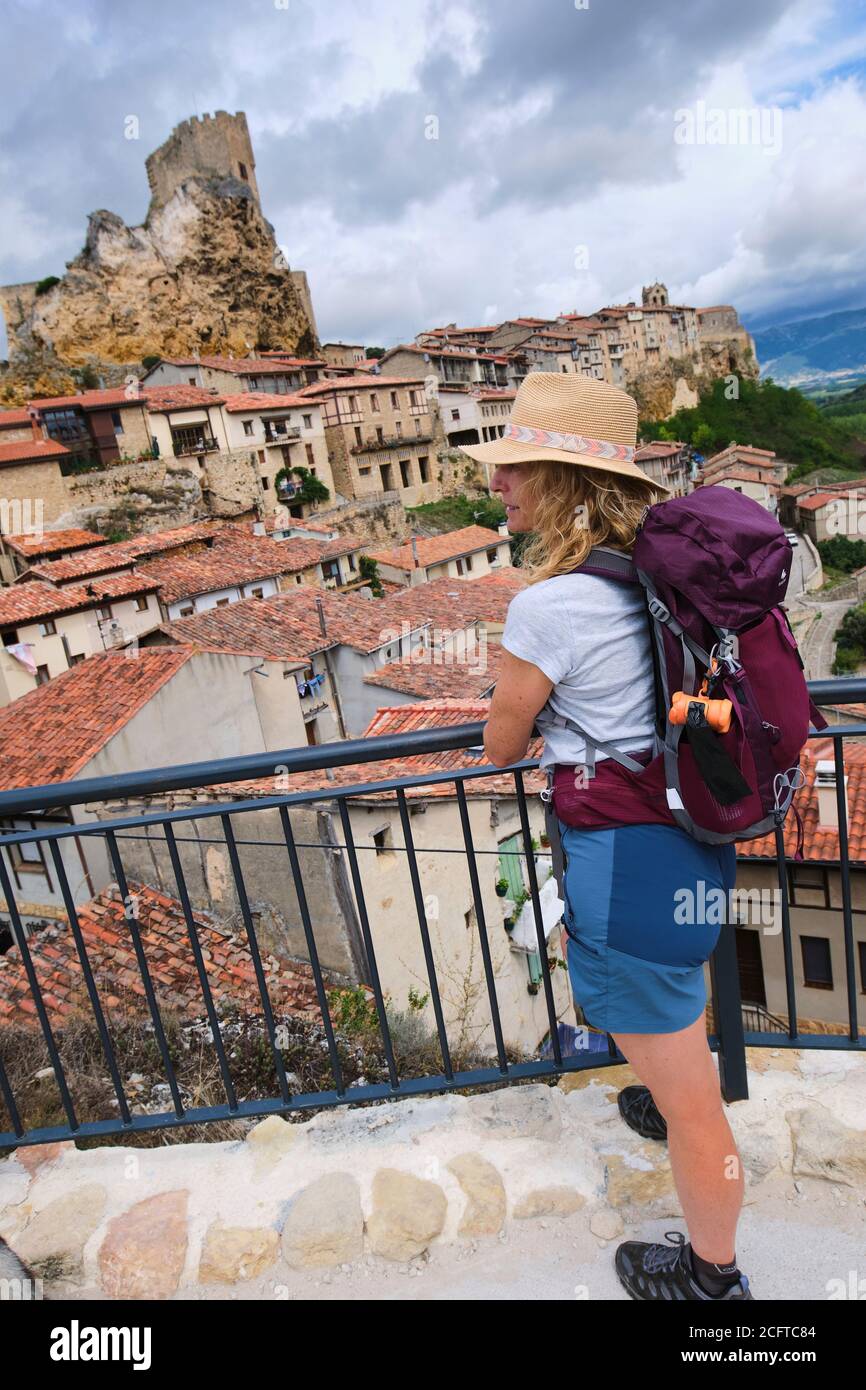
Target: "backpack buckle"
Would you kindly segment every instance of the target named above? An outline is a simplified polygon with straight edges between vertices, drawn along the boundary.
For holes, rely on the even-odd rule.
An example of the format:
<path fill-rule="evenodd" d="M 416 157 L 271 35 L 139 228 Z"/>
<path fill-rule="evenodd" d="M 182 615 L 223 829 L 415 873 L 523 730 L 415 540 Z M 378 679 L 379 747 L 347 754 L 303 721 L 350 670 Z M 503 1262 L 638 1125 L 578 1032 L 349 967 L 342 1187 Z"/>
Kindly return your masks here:
<path fill-rule="evenodd" d="M 648 607 L 650 612 L 654 619 L 663 623 L 669 622 L 671 616 L 670 609 L 656 596 L 654 595 L 648 599 Z"/>

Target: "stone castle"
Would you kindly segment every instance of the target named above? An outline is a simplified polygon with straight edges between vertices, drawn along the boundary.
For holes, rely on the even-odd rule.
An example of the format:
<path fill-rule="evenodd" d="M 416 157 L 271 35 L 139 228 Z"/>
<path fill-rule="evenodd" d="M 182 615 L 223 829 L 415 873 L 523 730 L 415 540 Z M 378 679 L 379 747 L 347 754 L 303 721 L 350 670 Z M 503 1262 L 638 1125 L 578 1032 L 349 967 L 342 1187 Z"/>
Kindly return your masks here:
<path fill-rule="evenodd" d="M 0 376 L 0 405 L 20 404 L 32 395 L 73 391 L 81 368 L 89 368 L 107 384 L 122 380 L 129 371 L 139 371 L 145 355 L 175 356 L 198 351 L 246 356 L 253 351 L 279 347 L 308 356 L 318 351 L 318 339 L 306 274 L 290 268 L 272 227 L 262 213 L 252 145 L 245 114 L 220 112 L 183 121 L 145 161 L 151 198 L 145 223 L 130 228 L 114 213 L 101 209 L 90 215 L 85 245 L 56 285 L 40 281 L 0 287 L 0 301 L 9 340 L 9 366 Z"/>

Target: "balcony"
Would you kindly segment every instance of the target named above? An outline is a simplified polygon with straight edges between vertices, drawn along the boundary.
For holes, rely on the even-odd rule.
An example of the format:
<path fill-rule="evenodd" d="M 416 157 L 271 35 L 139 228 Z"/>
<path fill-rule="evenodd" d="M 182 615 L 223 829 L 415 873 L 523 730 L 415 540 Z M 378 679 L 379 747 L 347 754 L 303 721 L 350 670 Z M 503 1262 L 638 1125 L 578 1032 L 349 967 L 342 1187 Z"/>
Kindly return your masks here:
<path fill-rule="evenodd" d="M 299 426 L 291 426 L 278 422 L 266 424 L 264 434 L 266 444 L 283 444 L 290 440 L 299 440 L 301 436 L 301 430 Z"/>
<path fill-rule="evenodd" d="M 220 447 L 219 443 L 213 436 L 201 434 L 194 434 L 190 431 L 185 431 L 181 434 L 173 434 L 172 441 L 174 456 L 179 457 L 189 456 L 218 451 Z"/>
<path fill-rule="evenodd" d="M 178 1129 L 183 1126 L 457 1091 L 532 1078 L 548 1082 L 569 1071 L 602 1070 L 624 1062 L 609 1036 L 594 1035 L 603 1048 L 570 1056 L 564 1048 L 554 989 L 562 989 L 554 933 L 545 934 L 540 893 L 541 874 L 551 854 L 533 842 L 540 806 L 528 783 L 538 764 L 529 758 L 503 770 L 483 762 L 483 724 L 473 723 L 0 792 L 0 823 L 19 827 L 0 834 L 0 885 L 23 970 L 20 1002 L 34 1030 L 27 1071 L 38 1065 L 56 1086 L 58 1115 L 48 1121 L 42 1089 L 36 1122 L 30 1093 L 0 1064 L 0 1147 Z M 722 1092 L 727 1101 L 747 1098 L 745 1047 L 866 1051 L 866 1036 L 859 1031 L 845 796 L 839 798 L 841 913 L 846 962 L 847 1019 L 839 1033 L 800 1032 L 784 844 L 775 865 L 781 892 L 786 1002 L 784 1018 L 741 1001 L 735 934 L 723 932 L 712 960 L 711 1046 L 719 1055 Z M 136 1107 L 107 1023 L 122 1002 L 89 961 L 99 942 L 82 928 L 81 853 L 124 903 L 128 957 L 123 988 L 137 1001 L 164 1078 L 162 1108 Z M 469 817 L 473 793 L 513 807 L 514 832 L 508 853 L 520 867 L 537 946 L 525 991 L 537 997 L 539 1039 L 534 1058 L 515 1062 L 503 1020 L 516 1014 L 496 959 L 506 928 L 495 887 L 503 852 L 481 844 L 485 819 Z M 152 963 L 142 941 L 143 873 L 158 884 L 162 916 L 167 895 L 177 893 L 182 949 L 221 1095 L 202 1103 L 178 1081 L 178 1048 L 170 1044 L 160 999 L 165 966 Z M 201 941 L 203 842 L 225 863 L 237 974 L 245 974 L 256 1002 L 248 1012 L 274 1087 L 240 1092 L 232 1073 L 232 1047 Z M 289 884 L 292 959 L 299 961 L 320 1038 L 318 1088 L 289 1085 L 284 1047 L 295 1023 L 272 998 L 273 965 L 259 938 L 264 862 L 280 892 Z M 375 1077 L 350 1085 L 328 994 L 333 962 L 332 906 L 320 909 L 322 864 L 332 863 L 355 914 L 359 991 L 369 1015 L 369 1044 L 380 1060 Z M 377 922 L 385 882 L 403 914 L 399 953 L 420 967 L 441 1063 L 403 1071 L 397 1061 L 383 982 L 392 963 Z M 488 1040 L 472 1065 L 461 1065 L 446 1019 L 448 956 L 436 963 L 443 904 L 477 951 L 479 1021 Z M 54 947 L 48 986 L 38 965 L 41 926 L 24 927 L 25 902 L 33 898 L 32 874 L 16 876 L 22 863 L 47 865 L 69 926 L 66 978 L 59 978 Z M 104 1113 L 83 1118 L 89 1095 L 80 1075 L 71 1074 L 62 1036 L 73 996 L 80 1019 L 89 1014 L 108 1092 Z M 443 794 L 451 798 L 457 839 L 446 846 L 427 841 L 427 803 L 441 807 Z M 811 682 L 816 701 L 864 700 L 866 679 Z M 833 739 L 837 779 L 844 778 L 844 739 L 864 734 L 862 724 L 832 726 L 819 737 Z M 418 758 L 459 752 L 472 762 L 418 771 Z M 364 780 L 364 764 L 388 764 L 389 774 Z M 317 827 L 326 814 L 338 835 L 323 837 Z M 0 1025 L 0 1063 L 15 1059 L 4 1046 L 4 1025 Z M 410 758 L 405 775 L 391 775 L 391 764 Z M 495 791 L 474 787 L 484 777 L 496 779 Z M 383 829 L 383 805 L 393 806 L 390 824 Z M 225 790 L 233 783 L 245 784 L 235 799 Z M 86 806 L 88 818 L 73 822 L 73 813 Z"/>
<path fill-rule="evenodd" d="M 420 445 L 427 445 L 431 443 L 433 438 L 431 433 L 416 435 L 401 436 L 395 435 L 383 435 L 381 440 L 374 437 L 366 437 L 361 444 L 356 444 L 352 446 L 350 451 L 353 455 L 357 455 L 395 448 L 405 449 Z"/>

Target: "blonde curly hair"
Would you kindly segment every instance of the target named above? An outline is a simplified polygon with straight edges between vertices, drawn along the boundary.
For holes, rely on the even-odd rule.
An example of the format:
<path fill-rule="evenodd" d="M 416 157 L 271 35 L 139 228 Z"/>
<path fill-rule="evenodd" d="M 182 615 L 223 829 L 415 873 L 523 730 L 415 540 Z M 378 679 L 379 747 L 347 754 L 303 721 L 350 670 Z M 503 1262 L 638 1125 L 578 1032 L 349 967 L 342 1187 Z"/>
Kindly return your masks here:
<path fill-rule="evenodd" d="M 665 497 L 662 491 L 607 471 L 563 462 L 538 461 L 526 466 L 526 476 L 521 484 L 520 501 L 534 503 L 535 513 L 532 539 L 523 551 L 521 566 L 530 584 L 566 573 L 585 561 L 592 546 L 604 544 L 630 551 L 645 507 Z"/>

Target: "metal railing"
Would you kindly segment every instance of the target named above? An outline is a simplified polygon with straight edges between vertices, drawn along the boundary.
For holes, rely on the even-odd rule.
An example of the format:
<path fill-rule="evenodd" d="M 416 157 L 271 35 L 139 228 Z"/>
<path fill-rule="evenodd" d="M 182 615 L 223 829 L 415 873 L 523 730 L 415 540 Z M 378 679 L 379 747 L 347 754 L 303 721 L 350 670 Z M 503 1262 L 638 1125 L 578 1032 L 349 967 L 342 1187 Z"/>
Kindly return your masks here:
<path fill-rule="evenodd" d="M 610 1037 L 607 1055 L 563 1056 L 541 907 L 526 777 L 538 764 L 529 759 L 502 770 L 482 762 L 483 723 L 420 731 L 0 792 L 0 824 L 29 819 L 35 827 L 0 834 L 0 885 L 29 990 L 29 1006 L 44 1041 L 66 1123 L 27 1129 L 4 1062 L 0 1026 L 0 1147 L 112 1135 L 454 1090 L 534 1078 L 552 1080 L 563 1072 L 624 1062 Z M 132 902 L 123 854 L 141 834 L 161 845 L 175 881 L 191 962 L 201 989 L 201 1016 L 208 1018 L 225 1099 L 216 1105 L 188 1106 L 178 1084 L 155 983 L 135 908 L 126 919 L 151 1029 L 172 1104 L 162 1113 L 134 1113 L 112 1039 L 112 1017 L 101 999 L 64 858 L 64 844 L 99 841 L 123 904 Z M 389 849 L 406 856 L 412 893 L 406 911 L 414 916 L 434 1015 L 441 1068 L 419 1076 L 401 1076 L 394 1049 L 360 863 L 360 852 L 374 846 L 356 843 L 350 812 L 354 803 L 387 793 L 395 800 L 403 842 Z M 428 787 L 456 798 L 460 845 L 436 851 L 466 860 L 493 1044 L 482 1065 L 462 1070 L 454 1066 L 431 941 L 429 920 L 407 791 Z M 475 850 L 467 792 L 475 778 L 497 776 L 496 799 L 514 798 L 534 922 L 548 1030 L 535 1059 L 513 1062 L 508 1055 L 489 933 L 490 900 L 482 890 L 478 856 L 494 851 Z M 274 810 L 280 826 L 279 859 L 292 882 L 330 1068 L 329 1088 L 291 1093 L 240 851 L 249 841 L 235 830 L 245 816 Z M 209 820 L 226 852 L 262 1018 L 262 1040 L 272 1062 L 277 1094 L 245 1100 L 238 1098 L 179 849 L 185 825 Z M 359 949 L 388 1073 L 387 1082 L 347 1085 L 340 1059 L 317 932 L 315 901 L 304 880 L 295 821 L 304 808 L 331 808 L 341 830 L 341 842 L 302 846 L 344 856 L 360 935 Z M 844 737 L 863 735 L 863 725 L 835 726 L 813 737 L 832 738 L 835 750 L 848 1014 L 848 1035 L 799 1033 L 783 835 L 776 831 L 787 1005 L 787 1031 L 744 1028 L 734 932 L 723 930 L 710 963 L 712 989 L 710 1046 L 718 1052 L 722 1091 L 728 1101 L 747 1097 L 745 1046 L 865 1049 L 858 1027 L 843 748 Z M 105 1119 L 81 1121 L 62 1061 L 58 1022 L 37 974 L 31 949 L 38 941 L 39 927 L 28 938 L 13 886 L 15 846 L 21 858 L 38 844 L 42 861 L 54 869 L 87 999 L 114 1094 L 117 1114 Z M 478 766 L 419 773 L 380 781 L 325 784 L 314 789 L 214 802 L 195 801 L 178 808 L 73 822 L 72 809 L 149 798 L 255 779 L 310 772 L 469 749 L 479 757 Z M 866 699 L 864 679 L 811 682 L 815 701 L 842 703 Z M 35 826 L 38 815 L 53 812 L 52 824 Z M 57 821 L 58 810 L 70 816 L 67 824 Z"/>

